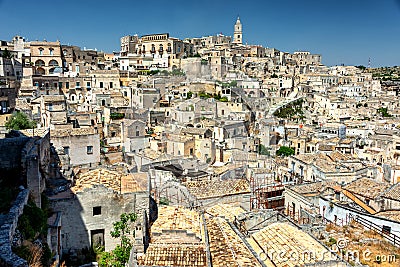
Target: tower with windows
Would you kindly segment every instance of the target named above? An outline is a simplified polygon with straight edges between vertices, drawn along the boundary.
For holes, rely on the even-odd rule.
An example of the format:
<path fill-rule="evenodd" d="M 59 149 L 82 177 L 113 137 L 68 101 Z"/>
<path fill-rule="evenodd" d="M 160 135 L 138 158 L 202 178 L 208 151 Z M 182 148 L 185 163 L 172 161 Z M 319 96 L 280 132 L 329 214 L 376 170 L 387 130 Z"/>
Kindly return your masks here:
<path fill-rule="evenodd" d="M 234 33 L 233 44 L 242 44 L 242 25 L 239 17 L 238 17 L 234 27 Z"/>

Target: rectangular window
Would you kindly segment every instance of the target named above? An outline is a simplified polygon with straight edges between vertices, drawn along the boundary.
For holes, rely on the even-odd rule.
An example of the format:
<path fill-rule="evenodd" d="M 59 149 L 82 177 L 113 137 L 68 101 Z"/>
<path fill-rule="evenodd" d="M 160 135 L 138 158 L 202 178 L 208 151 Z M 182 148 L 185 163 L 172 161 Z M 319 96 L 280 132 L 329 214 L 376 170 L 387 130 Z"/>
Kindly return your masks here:
<path fill-rule="evenodd" d="M 97 230 L 92 230 L 90 231 L 91 237 L 92 247 L 104 247 L 105 245 L 105 239 L 104 234 L 105 236 L 105 230 L 103 229 L 95 229 Z"/>
<path fill-rule="evenodd" d="M 76 83 L 76 88 L 80 88 L 80 82 L 78 80 Z"/>
<path fill-rule="evenodd" d="M 85 87 L 90 88 L 91 86 L 90 82 L 87 82 L 87 86 Z"/>
<path fill-rule="evenodd" d="M 93 146 L 87 146 L 87 154 L 93 154 Z"/>
<path fill-rule="evenodd" d="M 110 82 L 110 88 L 113 88 L 113 82 Z"/>
<path fill-rule="evenodd" d="M 61 82 L 58 83 L 58 88 L 61 89 L 62 89 L 63 83 Z"/>
<path fill-rule="evenodd" d="M 100 88 L 103 88 L 103 82 L 100 82 Z"/>
<path fill-rule="evenodd" d="M 100 215 L 101 215 L 101 206 L 97 206 L 93 207 L 93 216 Z"/>
<path fill-rule="evenodd" d="M 66 89 L 69 89 L 69 82 L 66 82 Z"/>
<path fill-rule="evenodd" d="M 65 146 L 64 149 L 64 153 L 65 155 L 69 155 L 70 151 L 70 147 L 69 146 Z"/>

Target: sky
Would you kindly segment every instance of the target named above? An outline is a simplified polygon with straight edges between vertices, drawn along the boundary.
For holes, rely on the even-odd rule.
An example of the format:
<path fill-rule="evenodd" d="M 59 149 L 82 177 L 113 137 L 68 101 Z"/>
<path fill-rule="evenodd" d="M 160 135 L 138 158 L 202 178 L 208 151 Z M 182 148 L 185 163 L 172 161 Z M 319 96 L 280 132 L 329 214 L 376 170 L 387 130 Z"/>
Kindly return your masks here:
<path fill-rule="evenodd" d="M 121 36 L 137 34 L 142 35 L 169 32 L 170 36 L 183 39 L 187 37 L 198 37 L 219 34 L 233 36 L 233 27 L 238 15 L 243 25 L 243 43 L 260 45 L 277 49 L 284 52 L 305 51 L 322 55 L 322 63 L 329 66 L 344 64 L 349 65 L 367 65 L 370 58 L 372 67 L 400 65 L 400 0 L 273 0 L 235 0 L 231 1 L 209 0 L 194 1 L 188 0 L 112 0 L 0 0 L 0 40 L 11 40 L 14 35 L 24 36 L 28 41 L 45 39 L 49 41 L 59 40 L 63 44 L 67 44 L 110 52 L 119 50 Z"/>

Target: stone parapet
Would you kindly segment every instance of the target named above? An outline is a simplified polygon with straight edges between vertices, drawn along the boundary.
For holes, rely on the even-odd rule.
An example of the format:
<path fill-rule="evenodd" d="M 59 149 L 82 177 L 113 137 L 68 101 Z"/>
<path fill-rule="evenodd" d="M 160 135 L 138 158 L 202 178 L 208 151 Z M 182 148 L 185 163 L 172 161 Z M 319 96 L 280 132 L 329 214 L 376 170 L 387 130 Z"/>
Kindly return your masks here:
<path fill-rule="evenodd" d="M 19 216 L 23 213 L 24 207 L 27 203 L 29 195 L 29 190 L 23 189 L 18 195 L 11 208 L 9 212 L 5 217 L 0 228 L 0 266 L 11 267 L 28 267 L 27 261 L 19 257 L 12 252 L 11 246 L 14 234 L 17 227 Z"/>

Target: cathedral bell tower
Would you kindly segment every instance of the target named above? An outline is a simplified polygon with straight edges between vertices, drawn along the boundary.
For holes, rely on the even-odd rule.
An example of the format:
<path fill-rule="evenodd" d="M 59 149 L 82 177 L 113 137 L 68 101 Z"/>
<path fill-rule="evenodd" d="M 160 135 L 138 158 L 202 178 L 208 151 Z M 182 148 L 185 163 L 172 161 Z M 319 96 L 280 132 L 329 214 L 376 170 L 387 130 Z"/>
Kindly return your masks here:
<path fill-rule="evenodd" d="M 242 25 L 239 17 L 238 17 L 234 27 L 234 29 L 233 44 L 241 45 L 243 41 L 242 40 Z"/>

